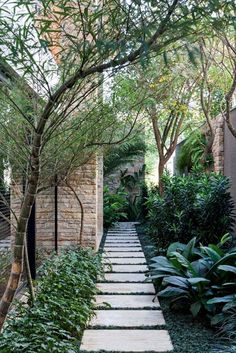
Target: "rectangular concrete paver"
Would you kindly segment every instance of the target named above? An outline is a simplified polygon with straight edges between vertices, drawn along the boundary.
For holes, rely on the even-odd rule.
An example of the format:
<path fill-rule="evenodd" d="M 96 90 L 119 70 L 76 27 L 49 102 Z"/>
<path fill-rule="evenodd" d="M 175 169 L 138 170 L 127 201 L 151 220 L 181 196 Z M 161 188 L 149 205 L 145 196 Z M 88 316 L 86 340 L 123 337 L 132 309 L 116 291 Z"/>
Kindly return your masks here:
<path fill-rule="evenodd" d="M 112 252 L 106 251 L 105 253 L 104 251 L 103 257 L 110 257 L 108 258 L 115 257 L 122 257 L 131 258 L 133 257 L 144 258 L 144 256 L 143 252 L 140 251 L 140 252 L 135 251 L 131 252 L 123 252 L 125 251 L 119 252 Z"/>
<path fill-rule="evenodd" d="M 142 252 L 142 248 L 140 246 L 132 247 L 119 247 L 117 246 L 113 247 L 109 247 L 105 246 L 104 249 L 104 251 L 109 252 L 140 252 L 138 251 Z"/>
<path fill-rule="evenodd" d="M 136 245 L 140 246 L 140 242 L 137 240 L 129 241 L 121 240 L 117 240 L 111 241 L 113 240 L 109 240 L 105 242 L 105 246 L 112 246 L 117 245 L 121 246 L 119 245 L 126 246 L 124 245 L 134 246 L 138 246 Z"/>
<path fill-rule="evenodd" d="M 94 351 L 123 352 L 167 352 L 173 349 L 167 330 L 134 330 L 136 329 L 129 330 L 86 330 L 82 339 L 81 350 L 90 351 Z"/>
<path fill-rule="evenodd" d="M 95 298 L 96 312 L 96 316 L 92 318 L 88 324 L 88 328 L 84 333 L 82 338 L 81 351 L 98 353 L 101 351 L 109 353 L 113 352 L 122 353 L 127 352 L 131 353 L 140 352 L 168 352 L 173 350 L 170 338 L 168 332 L 162 329 L 165 325 L 165 321 L 160 306 L 159 301 L 154 297 L 155 291 L 153 284 L 145 282 L 146 277 L 145 273 L 148 269 L 141 245 L 132 222 L 128 223 L 119 223 L 112 229 L 108 233 L 103 252 L 103 260 L 106 272 L 104 277 L 96 284 L 99 292 Z"/>
<path fill-rule="evenodd" d="M 112 259 L 107 259 L 107 261 L 108 261 L 112 264 L 146 264 L 146 262 L 145 258 L 110 258 Z"/>
<path fill-rule="evenodd" d="M 147 266 L 145 265 L 140 265 L 129 264 L 125 265 L 112 265 L 112 267 L 109 265 L 105 267 L 105 272 L 121 272 L 125 273 L 129 272 L 133 273 L 138 272 L 144 272 L 148 270 Z"/>
<path fill-rule="evenodd" d="M 106 237 L 106 240 L 104 241 L 109 242 L 117 242 L 115 241 L 124 242 L 129 242 L 131 243 L 136 242 L 140 243 L 139 239 L 137 239 L 139 238 L 135 236 L 134 238 L 134 236 L 130 237 L 115 237 L 109 236 L 111 237 Z"/>
<path fill-rule="evenodd" d="M 154 303 L 153 301 L 153 295 L 98 295 L 95 297 L 96 303 L 96 305 L 101 308 L 103 307 L 118 308 L 131 308 L 135 309 L 140 308 L 138 309 L 145 308 L 158 308 L 160 307 L 158 299 L 155 299 Z"/>
<path fill-rule="evenodd" d="M 131 234 L 127 235 L 121 234 L 122 233 L 118 234 L 118 233 L 116 234 L 108 234 L 107 236 L 108 240 L 110 238 L 116 238 L 131 239 L 129 240 L 133 239 L 137 239 L 138 238 L 136 233 Z"/>
<path fill-rule="evenodd" d="M 104 249 L 108 248 L 106 247 L 117 248 L 115 247 L 122 248 L 120 247 L 124 248 L 136 248 L 134 249 L 138 248 L 141 249 L 141 247 L 140 243 L 115 243 L 109 244 L 111 243 L 105 243 Z M 127 249 L 129 250 L 131 249 Z"/>
<path fill-rule="evenodd" d="M 97 283 L 97 287 L 100 292 L 103 293 L 128 294 L 128 293 L 132 294 L 137 293 L 141 294 L 144 293 L 151 294 L 155 294 L 155 290 L 154 289 L 153 284 L 149 283 Z"/>
<path fill-rule="evenodd" d="M 138 239 L 136 238 L 129 239 L 119 238 L 114 238 L 112 239 L 111 237 L 106 239 L 106 243 L 109 242 L 115 243 L 117 242 L 121 243 L 119 242 L 126 243 L 138 243 L 136 242 L 140 243 Z"/>
<path fill-rule="evenodd" d="M 105 281 L 112 282 L 144 282 L 144 281 L 146 278 L 145 274 L 143 273 L 105 273 Z"/>
<path fill-rule="evenodd" d="M 147 327 L 161 325 L 165 325 L 165 321 L 162 312 L 159 310 L 146 310 L 148 309 L 136 310 L 129 309 L 125 310 L 96 310 L 95 315 L 88 326 L 93 327 L 108 327 L 113 326 L 122 328 L 123 327 L 141 327 L 145 326 Z"/>

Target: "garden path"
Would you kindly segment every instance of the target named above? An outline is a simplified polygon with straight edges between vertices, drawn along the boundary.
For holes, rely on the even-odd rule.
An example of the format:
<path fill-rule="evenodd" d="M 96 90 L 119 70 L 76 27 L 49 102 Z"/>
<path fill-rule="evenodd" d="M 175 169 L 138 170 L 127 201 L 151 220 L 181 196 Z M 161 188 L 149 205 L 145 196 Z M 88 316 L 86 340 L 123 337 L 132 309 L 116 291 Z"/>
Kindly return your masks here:
<path fill-rule="evenodd" d="M 108 231 L 105 243 L 103 256 L 106 263 L 106 267 L 105 280 L 96 284 L 100 292 L 96 297 L 96 302 L 97 306 L 96 315 L 90 322 L 82 337 L 81 351 L 90 352 L 97 352 L 101 351 L 110 352 L 168 352 L 173 350 L 170 338 L 168 332 L 165 328 L 165 321 L 161 310 L 158 301 L 153 302 L 154 295 L 155 291 L 152 283 L 143 283 L 145 279 L 145 272 L 148 270 L 142 248 L 135 227 L 135 223 L 127 222 L 121 222 L 115 227 Z"/>

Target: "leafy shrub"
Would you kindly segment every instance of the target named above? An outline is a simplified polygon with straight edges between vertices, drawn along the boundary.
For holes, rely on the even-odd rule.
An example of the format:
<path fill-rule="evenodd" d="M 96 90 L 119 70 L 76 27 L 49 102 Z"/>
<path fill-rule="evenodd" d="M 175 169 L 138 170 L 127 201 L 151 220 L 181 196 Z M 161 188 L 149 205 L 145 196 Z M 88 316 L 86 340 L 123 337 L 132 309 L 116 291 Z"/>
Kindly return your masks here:
<path fill-rule="evenodd" d="M 84 249 L 72 249 L 64 252 L 59 256 L 54 256 L 46 261 L 41 270 L 40 277 L 37 287 L 37 294 L 35 304 L 31 307 L 18 302 L 14 311 L 10 316 L 4 331 L 0 338 L 0 349 L 1 353 L 42 353 L 46 352 L 59 353 L 74 353 L 79 351 L 78 346 L 78 342 L 87 321 L 93 315 L 94 307 L 91 301 L 96 293 L 96 279 L 102 268 L 100 257 L 90 250 Z"/>
<path fill-rule="evenodd" d="M 185 242 L 196 236 L 203 244 L 218 242 L 221 237 L 232 230 L 233 221 L 232 214 L 234 205 L 228 190 L 230 185 L 228 178 L 218 174 L 201 174 L 195 173 L 186 177 L 172 177 L 166 176 L 163 178 L 164 186 L 164 195 L 160 196 L 158 190 L 154 189 L 150 191 L 147 203 L 149 231 L 155 238 L 159 248 L 167 248 L 169 244 L 175 241 Z"/>
<path fill-rule="evenodd" d="M 125 211 L 126 207 L 128 206 L 127 195 L 123 188 L 118 189 L 115 194 L 110 192 L 108 187 L 104 187 L 104 227 L 107 228 L 114 224 L 116 222 L 127 218 L 127 214 Z"/>
<path fill-rule="evenodd" d="M 186 245 L 178 242 L 170 245 L 167 252 L 167 256 L 159 256 L 152 258 L 150 278 L 157 281 L 160 289 L 158 295 L 162 297 L 171 298 L 171 307 L 189 308 L 193 315 L 196 316 L 201 312 L 205 311 L 212 320 L 212 324 L 216 323 L 222 310 L 226 310 L 225 304 L 226 302 L 229 308 L 235 307 L 236 267 L 236 247 L 226 251 L 223 246 L 228 239 L 227 237 L 223 237 L 221 243 L 217 245 L 213 245 L 196 247 L 196 238 L 194 238 Z"/>

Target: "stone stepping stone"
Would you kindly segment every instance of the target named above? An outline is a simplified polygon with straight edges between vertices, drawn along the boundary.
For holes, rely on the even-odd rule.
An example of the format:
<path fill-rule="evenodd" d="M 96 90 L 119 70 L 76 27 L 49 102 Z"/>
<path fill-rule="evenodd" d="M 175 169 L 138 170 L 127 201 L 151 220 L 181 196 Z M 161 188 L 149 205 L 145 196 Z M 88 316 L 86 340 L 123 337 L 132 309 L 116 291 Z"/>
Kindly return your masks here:
<path fill-rule="evenodd" d="M 129 258 L 135 257 L 136 258 L 144 258 L 144 256 L 143 252 L 140 251 L 140 252 L 135 251 L 131 252 L 127 252 L 123 251 L 121 252 L 107 252 L 103 254 L 103 257 L 108 258 L 116 257 Z"/>
<path fill-rule="evenodd" d="M 141 247 L 140 243 L 138 244 L 134 243 L 136 244 L 130 243 L 132 244 L 128 243 L 123 243 L 125 244 L 119 243 L 120 244 L 115 243 L 109 244 L 105 243 L 104 249 L 106 249 L 108 247 L 113 249 L 114 248 L 118 248 L 116 247 L 121 248 L 132 248 L 137 249 L 135 248 L 141 249 Z"/>
<path fill-rule="evenodd" d="M 112 294 L 110 293 L 117 294 L 129 294 L 127 293 L 134 294 L 155 294 L 155 292 L 154 287 L 152 283 L 97 283 L 97 287 L 100 292 L 104 294 Z"/>
<path fill-rule="evenodd" d="M 144 282 L 144 281 L 147 277 L 143 274 L 145 273 L 133 273 L 135 274 L 127 273 L 105 273 L 105 281 L 114 282 Z"/>
<path fill-rule="evenodd" d="M 108 242 L 106 241 L 104 245 L 106 247 L 115 247 L 113 246 L 119 247 L 123 247 L 127 246 L 128 247 L 132 247 L 141 246 L 140 242 L 136 241 L 137 242 L 128 242 L 118 241 L 112 242 L 108 241 Z"/>
<path fill-rule="evenodd" d="M 119 243 L 126 244 L 138 244 L 136 243 L 140 244 L 140 241 L 137 239 L 138 240 L 134 239 L 135 240 L 129 239 L 106 239 L 105 243 L 114 244 L 118 243 L 121 244 Z"/>
<path fill-rule="evenodd" d="M 130 236 L 136 235 L 137 237 L 137 232 L 135 231 L 123 232 L 125 231 L 109 231 L 108 230 L 107 235 L 112 235 L 123 236 L 132 235 Z"/>
<path fill-rule="evenodd" d="M 122 252 L 139 251 L 141 252 L 142 250 L 142 248 L 137 246 L 138 247 L 106 247 L 105 245 L 104 250 L 104 251 L 113 252 Z"/>
<path fill-rule="evenodd" d="M 143 272 L 148 271 L 148 267 L 145 265 L 137 265 L 130 264 L 126 265 L 112 265 L 112 268 L 108 265 L 105 266 L 105 272 L 121 272 L 125 273 L 129 272 L 133 273 L 138 272 Z"/>
<path fill-rule="evenodd" d="M 137 237 L 133 237 L 129 238 L 125 237 L 106 237 L 106 243 L 108 240 L 108 242 L 112 241 L 113 242 L 134 242 L 139 241 L 139 238 Z"/>
<path fill-rule="evenodd" d="M 92 327 L 111 327 L 109 326 L 120 328 L 127 327 L 131 328 L 132 327 L 148 327 L 152 326 L 165 325 L 165 321 L 162 312 L 158 310 L 150 310 L 146 309 L 140 310 L 134 310 L 96 310 L 95 315 L 90 322 L 89 326 Z"/>
<path fill-rule="evenodd" d="M 158 299 L 155 299 L 155 302 L 153 302 L 153 295 L 97 295 L 95 298 L 97 307 L 102 308 L 111 308 L 115 309 L 119 308 L 128 309 L 126 308 L 133 309 L 150 308 L 152 309 L 156 308 L 156 309 L 160 308 L 160 305 Z"/>
<path fill-rule="evenodd" d="M 133 235 L 137 236 L 137 232 L 133 231 L 128 232 L 124 232 L 118 231 L 120 232 L 108 232 L 107 235 L 111 235 L 122 236 L 133 236 Z"/>
<path fill-rule="evenodd" d="M 145 258 L 139 258 L 141 259 L 137 258 L 112 258 L 110 259 L 106 259 L 112 264 L 146 264 L 146 262 Z"/>
<path fill-rule="evenodd" d="M 85 330 L 82 340 L 82 343 L 80 349 L 82 351 L 86 351 L 91 352 L 95 351 L 116 352 L 167 352 L 173 349 L 168 332 L 169 331 L 163 330 L 134 330 L 136 329 L 128 330 L 100 330 L 92 329 L 90 330 Z"/>

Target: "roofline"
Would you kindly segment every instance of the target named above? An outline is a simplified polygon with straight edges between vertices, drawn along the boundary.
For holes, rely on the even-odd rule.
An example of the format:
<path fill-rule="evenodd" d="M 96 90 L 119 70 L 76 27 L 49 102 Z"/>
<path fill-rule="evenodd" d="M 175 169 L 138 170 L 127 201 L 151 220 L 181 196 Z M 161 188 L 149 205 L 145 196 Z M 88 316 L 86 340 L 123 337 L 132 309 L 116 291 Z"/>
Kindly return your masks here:
<path fill-rule="evenodd" d="M 36 91 L 27 83 L 25 79 L 20 76 L 9 64 L 4 61 L 0 60 L 0 81 L 11 88 L 11 81 L 13 82 L 15 81 L 16 82 L 20 80 L 24 83 L 24 86 L 30 96 L 40 99 L 42 99 Z"/>

